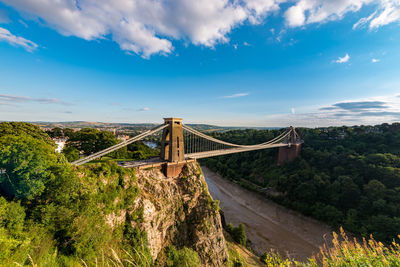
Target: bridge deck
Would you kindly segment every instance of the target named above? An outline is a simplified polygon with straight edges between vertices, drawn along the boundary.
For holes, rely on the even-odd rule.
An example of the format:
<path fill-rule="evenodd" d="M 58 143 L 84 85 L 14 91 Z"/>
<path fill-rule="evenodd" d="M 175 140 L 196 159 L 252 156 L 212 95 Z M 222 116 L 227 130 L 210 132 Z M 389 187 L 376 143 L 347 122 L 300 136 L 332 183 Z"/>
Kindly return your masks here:
<path fill-rule="evenodd" d="M 170 162 L 163 160 L 160 158 L 151 158 L 151 159 L 136 161 L 130 161 L 118 162 L 118 166 L 119 165 L 125 168 L 135 168 L 142 169 L 154 167 L 160 167 L 165 164 L 170 165 L 175 165 L 192 162 L 197 161 L 194 159 L 187 159 L 183 161 L 175 162 Z"/>
<path fill-rule="evenodd" d="M 242 152 L 252 151 L 265 149 L 269 148 L 280 147 L 285 147 L 289 146 L 288 144 L 278 143 L 280 144 L 275 144 L 264 146 L 255 147 L 247 148 L 236 148 L 217 150 L 209 151 L 194 153 L 186 154 L 185 157 L 189 159 L 198 159 L 216 156 L 224 155 Z"/>

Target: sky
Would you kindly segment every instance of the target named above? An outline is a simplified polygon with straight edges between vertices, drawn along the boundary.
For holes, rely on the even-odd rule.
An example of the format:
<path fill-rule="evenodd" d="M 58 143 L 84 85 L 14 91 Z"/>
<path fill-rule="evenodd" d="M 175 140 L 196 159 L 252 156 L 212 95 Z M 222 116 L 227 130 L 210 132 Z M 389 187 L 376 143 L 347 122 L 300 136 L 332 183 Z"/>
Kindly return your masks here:
<path fill-rule="evenodd" d="M 291 125 L 311 127 L 391 123 L 400 121 L 400 0 L 150 0 L 0 0 L 0 121 L 86 121 L 138 123 L 145 122 L 161 123 L 163 117 L 182 117 L 185 123 L 203 123 L 230 126 L 253 126 L 282 127 Z"/>

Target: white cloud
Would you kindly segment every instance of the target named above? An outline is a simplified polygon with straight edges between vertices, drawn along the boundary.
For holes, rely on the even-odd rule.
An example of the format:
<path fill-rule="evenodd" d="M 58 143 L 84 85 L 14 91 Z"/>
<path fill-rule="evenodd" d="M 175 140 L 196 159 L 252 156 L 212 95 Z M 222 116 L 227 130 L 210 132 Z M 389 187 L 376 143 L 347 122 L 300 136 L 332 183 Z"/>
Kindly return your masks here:
<path fill-rule="evenodd" d="M 229 34 L 233 29 L 245 23 L 256 24 L 263 23 L 266 16 L 273 13 L 278 14 L 282 4 L 287 8 L 283 12 L 286 23 L 289 27 L 298 27 L 313 23 L 324 23 L 329 21 L 342 19 L 347 13 L 359 11 L 364 6 L 371 6 L 375 11 L 366 18 L 362 18 L 352 27 L 357 28 L 367 24 L 371 30 L 400 20 L 400 0 L 274 0 L 112 0 L 40 0 L 0 0 L 2 2 L 20 11 L 24 14 L 29 14 L 28 18 L 35 18 L 67 36 L 75 36 L 87 40 L 110 39 L 118 43 L 121 48 L 129 53 L 136 53 L 146 58 L 154 54 L 170 54 L 174 49 L 173 40 L 183 40 L 186 44 L 190 43 L 213 48 L 216 44 L 229 42 Z M 281 40 L 279 35 L 276 40 Z"/>
<path fill-rule="evenodd" d="M 400 20 L 400 0 L 381 0 L 380 2 L 380 6 L 381 12 L 372 19 L 370 23 L 370 28 L 373 29 Z"/>
<path fill-rule="evenodd" d="M 350 58 L 350 56 L 346 53 L 347 54 L 343 57 L 340 57 L 336 60 L 335 61 L 336 63 L 340 63 L 339 64 L 348 62 Z"/>
<path fill-rule="evenodd" d="M 372 63 L 376 63 L 380 61 L 380 59 L 376 59 L 374 57 L 371 61 Z"/>
<path fill-rule="evenodd" d="M 370 5 L 376 9 L 372 14 L 367 17 L 361 19 L 353 25 L 353 29 L 360 27 L 369 23 L 369 28 L 372 29 L 400 20 L 400 0 L 339 0 L 335 1 L 331 0 L 297 0 L 295 5 L 291 6 L 285 11 L 284 16 L 286 20 L 286 24 L 291 27 L 296 27 L 314 23 L 324 23 L 328 21 L 343 19 L 344 15 L 350 12 L 357 12 L 364 6 Z"/>
<path fill-rule="evenodd" d="M 148 111 L 151 109 L 148 107 L 145 107 L 138 109 L 138 111 Z"/>
<path fill-rule="evenodd" d="M 4 104 L 9 104 L 13 105 L 19 103 L 34 102 L 42 104 L 56 104 L 67 105 L 71 105 L 71 103 L 66 102 L 56 98 L 34 98 L 27 96 L 21 96 L 5 94 L 0 94 L 0 101 Z"/>
<path fill-rule="evenodd" d="M 173 52 L 173 46 L 171 40 L 187 40 L 196 45 L 202 45 L 212 47 L 219 43 L 229 42 L 228 35 L 232 29 L 247 21 L 253 24 L 260 23 L 266 15 L 279 9 L 280 0 L 243 0 L 239 1 L 221 0 L 140 0 L 133 1 L 129 0 L 82 0 L 78 1 L 64 0 L 53 1 L 47 0 L 42 1 L 32 0 L 0 0 L 2 2 L 15 8 L 20 11 L 33 15 L 43 20 L 50 26 L 66 36 L 76 36 L 88 40 L 110 37 L 120 45 L 121 49 L 139 54 L 145 57 L 158 53 L 167 54 Z"/>
<path fill-rule="evenodd" d="M 223 96 L 223 98 L 233 98 L 244 97 L 249 95 L 249 93 L 237 93 L 235 94 L 230 95 L 226 96 Z"/>
<path fill-rule="evenodd" d="M 294 114 L 296 113 L 295 108 L 293 106 L 291 109 L 291 113 Z"/>
<path fill-rule="evenodd" d="M 37 44 L 33 42 L 22 37 L 21 37 L 14 35 L 8 30 L 4 28 L 0 27 L 0 41 L 4 41 L 7 42 L 12 45 L 16 46 L 20 46 L 24 48 L 26 50 L 30 52 L 31 52 L 37 48 L 38 46 Z"/>
<path fill-rule="evenodd" d="M 265 117 L 261 125 L 276 126 L 285 126 L 294 125 L 298 127 L 317 127 L 351 125 L 373 125 L 388 122 L 386 123 L 398 122 L 400 119 L 400 97 L 395 95 L 390 95 L 388 96 L 381 96 L 368 98 L 345 100 L 325 106 L 303 107 L 300 112 L 296 110 L 296 113 L 288 114 L 286 113 L 270 115 Z"/>
<path fill-rule="evenodd" d="M 363 27 L 365 25 L 376 15 L 377 11 L 374 12 L 368 17 L 361 18 L 359 21 L 354 24 L 352 28 L 355 29 L 361 27 Z"/>

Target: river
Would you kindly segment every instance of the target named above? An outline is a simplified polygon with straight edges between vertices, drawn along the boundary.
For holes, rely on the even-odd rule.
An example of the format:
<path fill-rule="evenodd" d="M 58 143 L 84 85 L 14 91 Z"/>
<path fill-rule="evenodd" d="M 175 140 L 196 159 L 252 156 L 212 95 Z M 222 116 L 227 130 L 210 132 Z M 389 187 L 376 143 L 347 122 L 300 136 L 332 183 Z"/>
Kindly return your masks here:
<path fill-rule="evenodd" d="M 236 226 L 240 223 L 244 224 L 247 236 L 251 243 L 251 248 L 256 254 L 260 255 L 264 252 L 272 249 L 278 252 L 282 255 L 293 258 L 300 261 L 304 261 L 311 256 L 318 253 L 319 249 L 325 242 L 324 237 L 331 241 L 331 228 L 324 224 L 281 206 L 253 192 L 247 190 L 235 184 L 213 172 L 206 167 L 201 166 L 210 192 L 213 198 L 220 200 L 220 206 L 225 215 L 226 223 L 230 222 Z"/>

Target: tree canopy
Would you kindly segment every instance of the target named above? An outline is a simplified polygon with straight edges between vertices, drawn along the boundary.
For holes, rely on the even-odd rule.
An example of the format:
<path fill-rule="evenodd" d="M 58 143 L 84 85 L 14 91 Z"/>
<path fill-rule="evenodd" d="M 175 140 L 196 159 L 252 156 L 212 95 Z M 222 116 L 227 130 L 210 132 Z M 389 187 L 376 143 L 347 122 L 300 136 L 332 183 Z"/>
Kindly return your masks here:
<path fill-rule="evenodd" d="M 202 162 L 225 177 L 236 181 L 244 186 L 255 189 L 260 187 L 276 193 L 266 195 L 284 205 L 337 227 L 341 224 L 345 229 L 364 236 L 371 234 L 380 240 L 389 242 L 400 233 L 400 124 L 396 123 L 391 125 L 385 124 L 374 126 L 334 127 L 315 129 L 297 129 L 305 141 L 300 155 L 295 161 L 277 167 L 277 150 L 263 150 L 206 159 Z M 216 137 L 230 142 L 254 144 L 270 139 L 279 133 L 275 130 L 258 131 L 254 130 L 237 130 L 224 133 L 213 133 Z"/>

